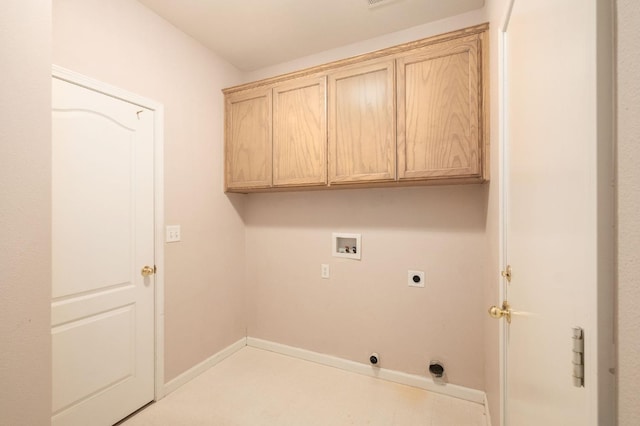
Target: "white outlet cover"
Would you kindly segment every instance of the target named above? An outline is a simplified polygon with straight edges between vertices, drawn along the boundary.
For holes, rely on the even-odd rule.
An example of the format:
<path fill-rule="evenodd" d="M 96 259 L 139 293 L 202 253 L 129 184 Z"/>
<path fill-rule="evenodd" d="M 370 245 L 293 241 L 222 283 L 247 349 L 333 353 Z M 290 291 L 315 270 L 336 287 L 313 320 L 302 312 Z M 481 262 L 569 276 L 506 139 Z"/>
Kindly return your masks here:
<path fill-rule="evenodd" d="M 321 264 L 321 278 L 325 279 L 329 279 L 330 277 L 330 268 L 328 264 Z"/>
<path fill-rule="evenodd" d="M 409 270 L 408 273 L 408 285 L 411 287 L 420 287 L 424 288 L 425 286 L 425 272 L 421 271 Z"/>

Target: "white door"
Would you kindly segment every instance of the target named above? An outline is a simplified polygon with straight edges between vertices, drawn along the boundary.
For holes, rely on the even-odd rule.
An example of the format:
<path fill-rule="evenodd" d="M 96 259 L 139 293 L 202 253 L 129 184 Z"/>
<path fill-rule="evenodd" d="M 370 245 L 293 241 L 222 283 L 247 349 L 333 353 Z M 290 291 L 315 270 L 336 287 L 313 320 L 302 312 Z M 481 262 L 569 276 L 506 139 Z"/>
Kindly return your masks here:
<path fill-rule="evenodd" d="M 602 424 L 598 422 L 598 361 L 598 322 L 598 243 L 603 235 L 598 235 L 598 181 L 609 177 L 598 175 L 598 156 L 596 70 L 596 0 L 515 0 L 504 38 L 505 138 L 504 152 L 505 264 L 512 267 L 511 282 L 505 281 L 504 293 L 513 311 L 510 325 L 505 322 L 505 426 L 584 426 Z M 585 353 L 585 387 L 574 387 L 572 327 L 581 327 L 584 331 Z"/>
<path fill-rule="evenodd" d="M 152 400 L 154 396 L 154 276 L 140 273 L 144 266 L 154 266 L 153 129 L 153 112 L 141 107 L 53 77 L 52 168 L 52 253 L 53 258 L 52 311 L 53 406 L 52 425 L 111 425 Z"/>

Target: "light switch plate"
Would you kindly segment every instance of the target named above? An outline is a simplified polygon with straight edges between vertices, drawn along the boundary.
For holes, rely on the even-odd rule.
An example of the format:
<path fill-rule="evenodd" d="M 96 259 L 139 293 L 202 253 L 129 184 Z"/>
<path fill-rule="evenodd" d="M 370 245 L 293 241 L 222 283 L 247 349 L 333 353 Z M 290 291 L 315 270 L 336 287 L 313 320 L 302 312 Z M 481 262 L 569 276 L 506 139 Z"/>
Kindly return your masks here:
<path fill-rule="evenodd" d="M 180 225 L 168 225 L 170 226 L 166 226 L 166 231 L 165 242 L 169 243 L 174 242 L 179 242 L 181 239 L 181 232 Z"/>

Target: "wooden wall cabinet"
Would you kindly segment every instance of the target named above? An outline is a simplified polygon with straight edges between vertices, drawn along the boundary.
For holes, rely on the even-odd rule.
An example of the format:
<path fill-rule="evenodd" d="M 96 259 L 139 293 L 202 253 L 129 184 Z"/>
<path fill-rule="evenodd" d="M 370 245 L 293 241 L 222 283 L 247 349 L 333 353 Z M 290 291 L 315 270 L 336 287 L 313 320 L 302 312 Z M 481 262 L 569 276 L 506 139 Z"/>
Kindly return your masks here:
<path fill-rule="evenodd" d="M 375 187 L 459 183 L 479 183 L 488 180 L 488 23 L 461 30 L 225 90 L 225 191 L 252 192 L 313 188 Z"/>
<path fill-rule="evenodd" d="M 326 76 L 299 79 L 274 87 L 273 96 L 273 187 L 326 185 L 327 181 L 327 145 L 326 102 Z"/>
<path fill-rule="evenodd" d="M 380 181 L 395 181 L 396 155 L 395 132 L 395 65 L 393 60 L 384 59 L 329 73 L 329 175 L 331 184 Z"/>
<path fill-rule="evenodd" d="M 481 71 L 479 58 L 480 38 L 476 35 L 423 47 L 397 59 L 398 123 L 398 180 L 434 178 L 482 178 L 482 171 L 481 102 L 482 98 Z"/>
<path fill-rule="evenodd" d="M 257 88 L 227 95 L 225 101 L 225 185 L 228 190 L 239 190 L 269 188 L 272 183 L 272 94 L 271 89 Z"/>
<path fill-rule="evenodd" d="M 255 88 L 228 94 L 225 99 L 225 186 L 227 191 L 255 190 L 281 187 L 327 185 L 326 76 L 318 77 L 297 79 L 280 85 Z"/>

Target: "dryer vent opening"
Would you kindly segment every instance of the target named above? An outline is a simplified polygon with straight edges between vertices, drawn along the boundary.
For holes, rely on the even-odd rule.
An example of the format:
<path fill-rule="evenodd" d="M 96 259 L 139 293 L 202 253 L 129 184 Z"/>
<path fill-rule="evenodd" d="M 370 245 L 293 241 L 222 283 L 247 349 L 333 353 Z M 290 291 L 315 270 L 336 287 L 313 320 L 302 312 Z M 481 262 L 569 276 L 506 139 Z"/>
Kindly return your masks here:
<path fill-rule="evenodd" d="M 442 363 L 436 360 L 430 361 L 428 370 L 432 377 L 435 383 L 442 384 L 446 383 L 445 369 Z"/>

